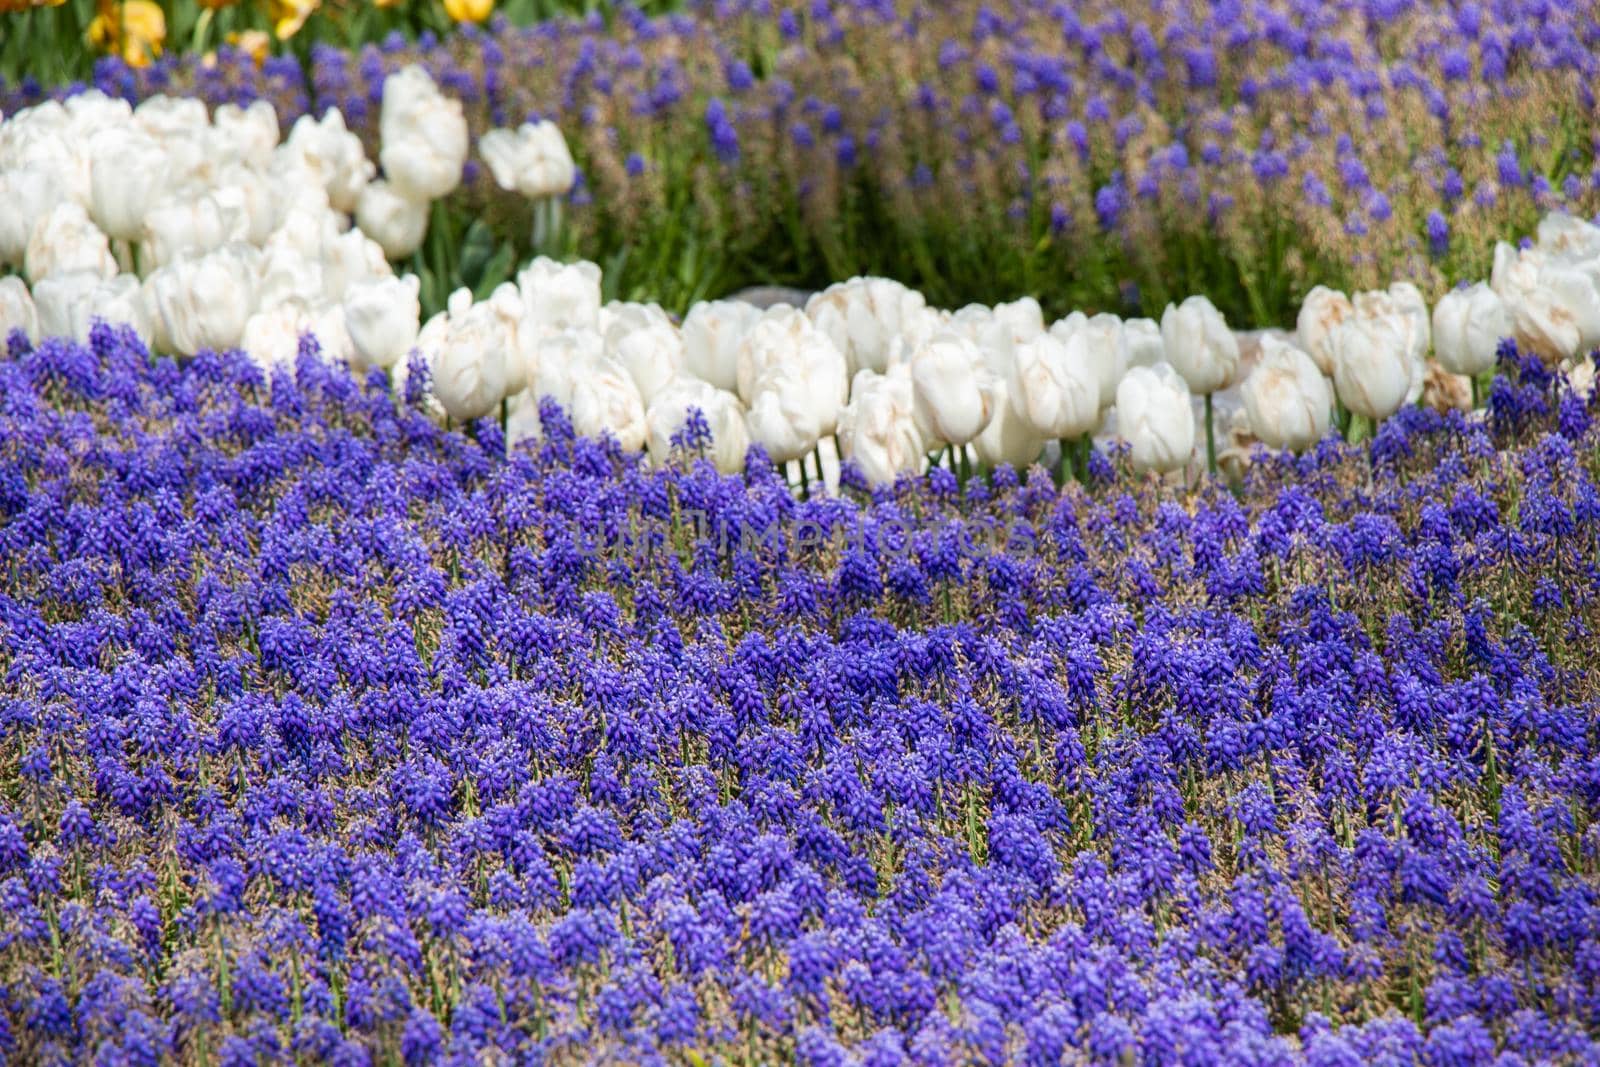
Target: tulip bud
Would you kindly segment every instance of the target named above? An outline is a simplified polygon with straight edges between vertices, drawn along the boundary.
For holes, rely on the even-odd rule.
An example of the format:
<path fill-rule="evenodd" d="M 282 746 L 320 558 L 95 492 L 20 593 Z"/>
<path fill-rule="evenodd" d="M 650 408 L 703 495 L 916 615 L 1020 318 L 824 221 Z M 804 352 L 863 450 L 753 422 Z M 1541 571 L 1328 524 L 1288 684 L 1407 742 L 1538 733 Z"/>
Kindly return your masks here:
<path fill-rule="evenodd" d="M 25 256 L 26 277 L 35 282 L 55 274 L 89 271 L 108 279 L 117 273 L 118 268 L 106 235 L 92 223 L 82 206 L 72 201 L 64 201 L 55 205 L 35 227 L 28 241 Z"/>
<path fill-rule="evenodd" d="M 686 371 L 720 389 L 732 391 L 738 387 L 737 360 L 739 344 L 744 335 L 762 316 L 761 310 L 750 304 L 740 301 L 710 301 L 693 304 L 684 320 L 681 331 Z"/>
<path fill-rule="evenodd" d="M 132 127 L 101 130 L 87 144 L 91 181 L 90 213 L 95 222 L 112 238 L 135 242 L 142 236 L 146 213 L 165 190 L 167 179 L 167 157 L 160 143 Z"/>
<path fill-rule="evenodd" d="M 420 279 L 414 274 L 401 277 L 369 278 L 348 286 L 344 297 L 345 323 L 358 359 L 367 366 L 389 368 L 403 362 L 415 344 L 419 333 L 420 313 L 419 299 Z"/>
<path fill-rule="evenodd" d="M 431 352 L 433 394 L 450 418 L 467 421 L 490 415 L 506 395 L 508 340 L 502 322 L 488 303 L 473 303 L 470 291 L 462 287 L 451 294 L 442 323 L 432 320 L 419 336 L 418 344 Z"/>
<path fill-rule="evenodd" d="M 1250 429 L 1256 438 L 1272 447 L 1300 451 L 1319 441 L 1329 428 L 1332 397 L 1327 382 L 1308 353 L 1270 335 L 1261 338 L 1259 360 L 1241 389 Z"/>
<path fill-rule="evenodd" d="M 525 123 L 515 131 L 498 129 L 485 133 L 479 140 L 478 149 L 496 183 L 503 189 L 513 191 L 530 200 L 564 196 L 572 189 L 576 178 L 576 167 L 567 144 L 559 128 L 547 120 L 536 123 Z"/>
<path fill-rule="evenodd" d="M 601 305 L 600 270 L 595 264 L 588 262 L 566 264 L 541 256 L 518 274 L 517 282 L 530 318 L 540 329 L 550 331 L 575 328 L 598 329 Z"/>
<path fill-rule="evenodd" d="M 155 314 L 161 319 L 161 331 L 177 354 L 191 356 L 206 349 L 220 351 L 239 346 L 246 323 L 255 309 L 255 294 L 259 269 L 259 252 L 247 246 L 233 245 L 200 257 L 183 256 L 152 274 L 149 283 Z"/>
<path fill-rule="evenodd" d="M 34 230 L 59 202 L 67 198 L 67 193 L 46 167 L 35 165 L 24 165 L 9 169 L 0 166 L 0 202 L 6 206 L 0 213 L 0 264 L 22 266 L 30 237 Z"/>
<path fill-rule="evenodd" d="M 1331 346 L 1334 357 L 1334 381 L 1339 399 L 1350 410 L 1374 421 L 1389 417 L 1404 404 L 1412 385 L 1411 341 L 1405 323 L 1391 316 L 1379 317 L 1355 316 L 1340 324 L 1332 334 Z"/>
<path fill-rule="evenodd" d="M 945 444 L 963 446 L 977 437 L 988 424 L 994 413 L 993 388 L 994 377 L 979 346 L 965 336 L 952 332 L 936 334 L 910 355 L 909 366 L 913 385 L 917 425 L 924 441 L 930 445 Z"/>
<path fill-rule="evenodd" d="M 230 158 L 258 172 L 267 169 L 280 139 L 280 130 L 276 110 L 270 102 L 264 99 L 258 99 L 243 107 L 229 103 L 219 104 L 212 116 L 216 139 Z"/>
<path fill-rule="evenodd" d="M 120 274 L 107 280 L 91 273 L 59 274 L 40 281 L 35 287 L 35 298 L 38 309 L 40 336 L 70 337 L 81 343 L 87 343 L 94 323 L 100 321 L 116 326 L 129 326 L 148 347 L 152 336 L 150 317 L 139 280 L 131 274 Z"/>
<path fill-rule="evenodd" d="M 914 387 L 908 367 L 902 363 L 881 374 L 866 368 L 857 372 L 852 383 L 850 400 L 839 416 L 838 433 L 841 454 L 847 459 L 853 459 L 870 485 L 892 485 L 902 472 L 920 473 L 926 463 L 925 444 L 916 425 Z"/>
<path fill-rule="evenodd" d="M 1440 362 L 1451 373 L 1477 376 L 1494 367 L 1500 341 L 1513 335 L 1514 323 L 1504 301 L 1488 286 L 1479 281 L 1467 288 L 1452 290 L 1440 298 L 1433 311 L 1432 322 L 1434 348 Z"/>
<path fill-rule="evenodd" d="M 808 318 L 844 353 L 852 373 L 863 368 L 881 371 L 887 366 L 891 344 L 895 337 L 909 335 L 913 347 L 927 338 L 926 303 L 921 293 L 888 279 L 859 277 L 833 285 L 811 297 L 805 308 Z"/>
<path fill-rule="evenodd" d="M 708 456 L 722 473 L 735 473 L 742 470 L 750 440 L 743 407 L 731 392 L 718 389 L 699 379 L 679 376 L 659 390 L 646 415 L 648 446 L 653 463 L 664 464 L 671 455 L 673 438 L 684 430 L 691 407 L 699 410 L 711 434 L 711 442 Z"/>
<path fill-rule="evenodd" d="M 427 233 L 430 207 L 429 202 L 412 200 L 401 195 L 384 180 L 370 182 L 362 191 L 356 209 L 356 220 L 360 229 L 379 244 L 388 259 L 396 261 L 409 257 L 420 247 Z"/>
<path fill-rule="evenodd" d="M 440 93 L 430 76 L 420 66 L 412 65 L 385 79 L 380 121 L 382 147 L 379 158 L 387 179 L 397 192 L 415 201 L 430 201 L 450 194 L 460 183 L 469 145 L 469 133 L 461 102 Z"/>
<path fill-rule="evenodd" d="M 835 403 L 831 416 L 813 394 L 804 363 L 797 358 L 774 363 L 765 369 L 752 389 L 753 401 L 749 408 L 748 423 L 752 439 L 764 447 L 772 461 L 781 464 L 801 458 L 815 448 L 823 435 L 831 431 L 837 422 L 839 408 Z"/>
<path fill-rule="evenodd" d="M 1201 395 L 1212 393 L 1226 386 L 1236 370 L 1240 355 L 1237 341 L 1221 314 L 1205 296 L 1191 296 L 1178 306 L 1168 305 L 1161 320 L 1161 330 L 1167 359 L 1188 384 L 1191 391 Z"/>
<path fill-rule="evenodd" d="M 1091 432 L 1099 422 L 1102 374 L 1091 351 L 1084 319 L 1058 321 L 1050 332 L 1016 347 L 1007 396 L 1024 420 L 1047 440 L 1072 440 Z"/>
<path fill-rule="evenodd" d="M 285 152 L 307 170 L 317 184 L 326 192 L 329 203 L 334 209 L 348 213 L 356 209 L 361 193 L 375 173 L 375 168 L 367 158 L 359 138 L 348 130 L 341 111 L 336 107 L 328 110 L 320 120 L 304 115 L 297 119 L 285 144 Z"/>
<path fill-rule="evenodd" d="M 755 394 L 766 371 L 778 364 L 790 365 L 806 376 L 805 400 L 812 405 L 819 425 L 818 436 L 832 434 L 837 416 L 848 395 L 848 368 L 844 356 L 828 337 L 817 330 L 805 314 L 788 305 L 779 305 L 765 311 L 740 340 L 736 357 L 738 391 L 741 398 L 748 396 L 753 410 Z"/>
<path fill-rule="evenodd" d="M 684 363 L 684 345 L 678 330 L 658 305 L 614 302 L 602 309 L 603 332 L 608 353 L 629 371 L 647 407 L 652 403 L 656 394 L 679 375 Z"/>
<path fill-rule="evenodd" d="M 1118 387 L 1115 409 L 1119 434 L 1130 444 L 1130 457 L 1136 470 L 1166 472 L 1185 467 L 1194 452 L 1195 426 L 1187 383 L 1170 366 L 1163 364 L 1156 367 L 1135 367 L 1124 376 Z"/>
<path fill-rule="evenodd" d="M 597 359 L 573 378 L 571 403 L 568 412 L 574 431 L 584 437 L 612 436 L 624 451 L 638 451 L 644 446 L 646 437 L 645 407 L 629 372 L 612 358 Z"/>
<path fill-rule="evenodd" d="M 1302 303 L 1297 320 L 1297 336 L 1301 348 L 1308 353 L 1324 375 L 1331 375 L 1333 371 L 1333 359 L 1330 334 L 1346 319 L 1354 315 L 1354 306 L 1344 293 L 1318 285 L 1309 292 Z"/>

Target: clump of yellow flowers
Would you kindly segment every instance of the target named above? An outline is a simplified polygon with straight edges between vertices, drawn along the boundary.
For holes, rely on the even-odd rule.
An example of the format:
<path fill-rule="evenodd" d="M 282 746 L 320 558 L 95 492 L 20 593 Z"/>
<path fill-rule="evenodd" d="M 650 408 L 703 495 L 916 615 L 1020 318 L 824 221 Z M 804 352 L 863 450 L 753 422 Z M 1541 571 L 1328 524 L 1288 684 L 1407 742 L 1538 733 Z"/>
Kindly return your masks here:
<path fill-rule="evenodd" d="M 97 13 L 86 31 L 89 43 L 101 50 L 117 54 L 132 67 L 147 67 L 161 53 L 167 31 L 165 15 L 160 5 L 152 0 L 124 0 L 118 3 L 107 0 L 99 0 Z"/>
<path fill-rule="evenodd" d="M 97 13 L 87 30 L 87 42 L 98 50 L 118 55 L 134 67 L 145 67 L 163 52 L 167 34 L 167 19 L 159 0 L 97 0 Z M 282 42 L 293 37 L 302 30 L 309 18 L 321 8 L 323 0 L 259 0 L 273 37 Z M 445 13 L 456 23 L 482 23 L 492 14 L 496 0 L 441 0 Z M 230 32 L 229 41 L 247 50 L 259 65 L 269 52 L 269 40 L 264 32 L 255 29 Z M 65 0 L 0 0 L 0 14 L 41 6 L 59 6 Z M 208 22 L 212 12 L 235 5 L 240 0 L 195 0 L 205 11 L 202 22 Z M 369 0 L 377 8 L 403 7 L 410 0 Z"/>
<path fill-rule="evenodd" d="M 487 19 L 494 7 L 494 0 L 443 0 L 445 9 L 450 18 L 458 23 L 463 22 L 480 23 Z"/>

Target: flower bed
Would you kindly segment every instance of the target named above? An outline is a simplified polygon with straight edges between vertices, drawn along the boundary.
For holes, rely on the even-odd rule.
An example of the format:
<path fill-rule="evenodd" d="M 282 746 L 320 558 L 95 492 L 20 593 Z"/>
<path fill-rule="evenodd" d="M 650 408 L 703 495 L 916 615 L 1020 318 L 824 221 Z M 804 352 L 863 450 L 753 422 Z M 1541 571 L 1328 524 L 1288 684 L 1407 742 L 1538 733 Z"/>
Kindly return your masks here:
<path fill-rule="evenodd" d="M 698 430 L 680 439 L 679 462 L 651 470 L 613 445 L 573 438 L 551 408 L 546 439 L 505 456 L 493 422 L 464 437 L 308 351 L 269 375 L 239 355 L 152 362 L 131 332 L 98 326 L 87 344 L 14 340 L 0 371 L 0 897 L 0 1046 L 17 1060 L 430 1062 L 512 1058 L 837 1063 L 1029 1062 L 1488 1063 L 1502 1049 L 1531 1061 L 1592 1063 L 1600 1018 L 1594 640 L 1598 494 L 1594 412 L 1535 361 L 1508 350 L 1484 423 L 1408 408 L 1365 450 L 1332 444 L 1252 468 L 1237 499 L 1212 487 L 1181 499 L 1097 463 L 1090 485 L 1059 492 L 1041 472 L 958 487 L 944 470 L 866 496 L 847 467 L 844 497 L 800 504 L 759 457 L 737 478 L 694 459 Z"/>

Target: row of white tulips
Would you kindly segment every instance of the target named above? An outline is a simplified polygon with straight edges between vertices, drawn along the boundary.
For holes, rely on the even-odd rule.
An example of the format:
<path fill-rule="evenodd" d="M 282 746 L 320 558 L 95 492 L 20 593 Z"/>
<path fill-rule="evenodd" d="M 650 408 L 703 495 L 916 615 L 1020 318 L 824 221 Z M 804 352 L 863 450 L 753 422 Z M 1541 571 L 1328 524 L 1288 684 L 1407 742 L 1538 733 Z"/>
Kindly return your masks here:
<path fill-rule="evenodd" d="M 1568 361 L 1600 342 L 1600 228 L 1566 216 L 1550 215 L 1526 249 L 1497 248 L 1493 280 L 1448 292 L 1432 310 L 1409 282 L 1351 297 L 1319 286 L 1306 297 L 1294 333 L 1262 335 L 1257 358 L 1243 361 L 1238 337 L 1203 295 L 1167 308 L 1160 321 L 1075 313 L 1048 325 L 1035 299 L 944 312 L 894 280 L 861 277 L 827 288 L 801 308 L 718 301 L 695 305 L 679 324 L 654 305 L 602 301 L 598 267 L 538 259 L 482 302 L 460 289 L 440 314 L 421 324 L 417 277 L 393 270 L 425 237 L 431 202 L 456 188 L 470 147 L 462 110 L 415 67 L 386 81 L 380 122 L 382 179 L 337 111 L 298 121 L 280 145 L 276 118 L 265 104 L 207 112 L 198 101 L 154 98 L 135 109 L 92 92 L 23 112 L 0 125 L 0 257 L 23 272 L 0 281 L 0 329 L 84 339 L 93 320 L 129 323 L 154 349 L 183 355 L 238 346 L 268 367 L 293 360 L 307 331 L 329 358 L 387 370 L 400 389 L 415 351 L 431 371 L 431 402 L 441 416 L 461 421 L 504 414 L 509 444 L 539 433 L 538 397 L 553 396 L 583 434 L 611 433 L 623 446 L 664 458 L 692 408 L 701 410 L 713 434 L 712 458 L 725 471 L 740 469 L 749 443 L 760 443 L 776 462 L 801 464 L 815 452 L 819 472 L 834 474 L 839 452 L 878 485 L 930 462 L 1027 465 L 1049 444 L 1114 434 L 1127 442 L 1136 468 L 1166 472 L 1191 466 L 1213 427 L 1211 396 L 1236 390 L 1242 405 L 1228 429 L 1275 447 L 1302 450 L 1326 435 L 1338 404 L 1375 424 L 1422 395 L 1432 352 L 1442 373 L 1475 378 L 1491 368 L 1500 338 L 1514 336 L 1553 362 Z M 551 124 L 486 134 L 477 149 L 499 185 L 547 203 L 572 187 L 572 157 Z"/>
<path fill-rule="evenodd" d="M 269 363 L 293 357 L 301 332 L 313 331 L 331 357 L 359 360 L 371 325 L 354 322 L 355 314 L 378 314 L 396 275 L 391 263 L 413 255 L 427 236 L 432 203 L 459 187 L 469 152 L 469 131 L 460 102 L 442 94 L 422 68 L 410 67 L 385 81 L 380 119 L 381 148 L 374 164 L 337 109 L 297 120 L 282 143 L 276 113 L 266 102 L 208 110 L 198 99 L 154 97 L 136 107 L 92 91 L 25 110 L 0 123 L 0 269 L 13 268 L 31 284 L 35 324 L 10 281 L 0 321 L 53 336 L 85 337 L 92 319 L 129 323 L 157 349 L 182 355 L 240 346 Z M 546 122 L 485 134 L 477 153 L 497 183 L 543 204 L 570 191 L 577 170 L 558 128 Z"/>

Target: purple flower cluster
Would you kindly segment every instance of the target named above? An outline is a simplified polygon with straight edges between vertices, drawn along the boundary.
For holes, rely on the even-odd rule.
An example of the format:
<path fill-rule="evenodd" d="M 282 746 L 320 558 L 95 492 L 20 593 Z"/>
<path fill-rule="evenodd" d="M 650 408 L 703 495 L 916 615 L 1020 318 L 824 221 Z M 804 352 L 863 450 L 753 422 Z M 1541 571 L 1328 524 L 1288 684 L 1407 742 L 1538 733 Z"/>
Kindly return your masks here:
<path fill-rule="evenodd" d="M 1486 4 L 1436 0 L 1160 0 L 1135 12 L 1117 0 L 1068 5 L 1044 0 L 924 4 L 708 0 L 656 19 L 624 7 L 612 17 L 466 30 L 445 40 L 392 38 L 354 53 L 319 45 L 303 69 L 290 57 L 257 66 L 240 52 L 165 57 L 143 71 L 106 59 L 93 84 L 116 96 L 188 91 L 213 102 L 273 99 L 283 120 L 337 106 L 376 151 L 375 127 L 384 75 L 421 61 L 445 90 L 465 101 L 475 132 L 546 116 L 559 121 L 583 171 L 573 217 L 587 258 L 606 263 L 630 246 L 634 272 L 671 261 L 645 289 L 703 285 L 678 279 L 685 261 L 708 273 L 749 271 L 757 281 L 829 281 L 864 272 L 894 276 L 949 307 L 1037 292 L 1060 314 L 1073 307 L 1158 312 L 1167 301 L 1204 291 L 1235 321 L 1290 322 L 1299 297 L 1314 284 L 1364 291 L 1404 276 L 1434 297 L 1462 277 L 1485 277 L 1493 241 L 1527 232 L 1550 209 L 1589 217 L 1600 207 L 1592 126 L 1600 19 L 1588 5 L 1516 0 Z M 514 213 L 515 201 L 480 179 L 466 195 Z M 0 95 L 6 110 L 37 99 L 49 88 L 27 83 Z"/>
<path fill-rule="evenodd" d="M 874 492 L 800 502 L 757 453 L 742 477 L 720 477 L 686 436 L 681 461 L 655 470 L 606 441 L 575 439 L 548 406 L 545 438 L 507 457 L 495 424 L 449 434 L 391 395 L 380 372 L 360 382 L 306 350 L 271 378 L 239 354 L 153 362 L 131 334 L 100 325 L 87 346 L 13 337 L 0 376 L 0 1051 L 17 1062 L 616 1062 L 1429 1064 L 1593 1063 L 1600 1049 L 1600 746 L 1592 649 L 1600 589 L 1600 440 L 1589 404 L 1509 346 L 1486 421 L 1409 408 L 1362 451 L 1330 441 L 1303 458 L 1260 456 L 1237 497 L 1215 486 L 1178 497 L 1097 454 L 1092 485 L 1058 490 L 1040 469 L 959 485 L 947 470 Z"/>

